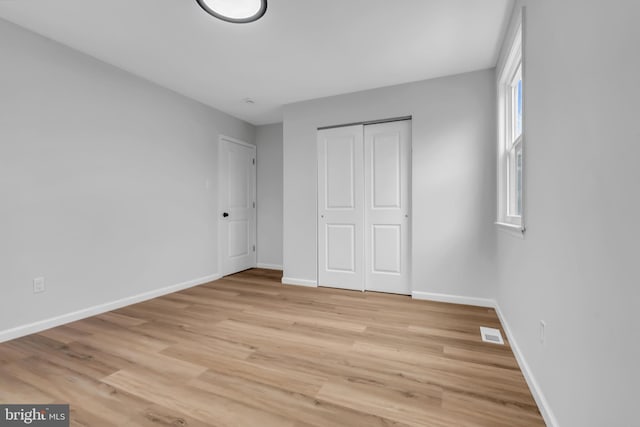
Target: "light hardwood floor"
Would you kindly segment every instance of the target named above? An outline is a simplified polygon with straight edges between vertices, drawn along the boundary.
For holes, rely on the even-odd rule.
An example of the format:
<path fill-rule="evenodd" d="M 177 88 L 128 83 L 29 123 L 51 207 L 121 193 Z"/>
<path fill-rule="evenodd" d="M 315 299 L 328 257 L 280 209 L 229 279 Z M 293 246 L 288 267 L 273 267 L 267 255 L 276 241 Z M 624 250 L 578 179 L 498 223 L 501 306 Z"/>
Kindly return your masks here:
<path fill-rule="evenodd" d="M 62 326 L 0 345 L 0 403 L 70 403 L 72 425 L 109 426 L 406 426 L 537 426 L 544 424 L 508 344 L 501 346 L 480 341 L 479 325 L 501 328 L 494 309 L 419 301 L 404 296 L 280 285 L 280 272 L 255 269 L 207 284 Z"/>

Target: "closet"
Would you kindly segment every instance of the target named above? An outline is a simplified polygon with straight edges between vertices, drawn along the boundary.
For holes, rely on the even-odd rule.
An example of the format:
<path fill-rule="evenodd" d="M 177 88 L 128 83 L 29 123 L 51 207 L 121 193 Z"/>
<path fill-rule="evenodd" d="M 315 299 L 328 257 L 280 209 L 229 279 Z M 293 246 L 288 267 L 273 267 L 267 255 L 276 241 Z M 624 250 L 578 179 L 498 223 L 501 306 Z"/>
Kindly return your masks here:
<path fill-rule="evenodd" d="M 378 123 L 370 123 L 318 129 L 318 285 L 362 291 L 366 290 L 410 295 L 411 203 L 410 196 L 411 162 L 411 120 L 397 120 Z"/>

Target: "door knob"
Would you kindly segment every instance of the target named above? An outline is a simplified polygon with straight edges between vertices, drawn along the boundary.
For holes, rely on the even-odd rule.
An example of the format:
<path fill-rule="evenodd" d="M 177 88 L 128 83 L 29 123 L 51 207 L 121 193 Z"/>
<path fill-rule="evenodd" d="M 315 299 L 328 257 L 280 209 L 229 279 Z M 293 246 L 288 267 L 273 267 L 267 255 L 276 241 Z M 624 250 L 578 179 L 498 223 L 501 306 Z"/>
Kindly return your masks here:
<path fill-rule="evenodd" d="M 225 212 L 221 215 L 225 218 L 229 216 L 229 213 Z"/>

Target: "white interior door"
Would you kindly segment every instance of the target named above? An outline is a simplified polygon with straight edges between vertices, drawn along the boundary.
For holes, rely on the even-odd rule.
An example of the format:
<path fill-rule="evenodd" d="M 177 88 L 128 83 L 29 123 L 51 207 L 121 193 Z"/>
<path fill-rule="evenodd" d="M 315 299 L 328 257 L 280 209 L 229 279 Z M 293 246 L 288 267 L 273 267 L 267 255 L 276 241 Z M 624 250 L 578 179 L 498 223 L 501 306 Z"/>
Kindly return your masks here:
<path fill-rule="evenodd" d="M 318 256 L 319 268 L 318 275 L 319 285 L 364 291 L 364 247 L 363 224 L 364 214 L 363 127 L 359 125 L 322 130 L 318 132 Z"/>
<path fill-rule="evenodd" d="M 410 197 L 411 121 L 406 120 L 364 126 L 365 216 L 365 289 L 369 290 L 402 294 L 411 294 L 410 275 Z"/>
<path fill-rule="evenodd" d="M 256 211 L 255 207 L 256 193 L 256 173 L 255 161 L 256 147 L 221 135 L 219 145 L 219 210 L 220 262 L 222 275 L 232 274 L 256 266 Z"/>

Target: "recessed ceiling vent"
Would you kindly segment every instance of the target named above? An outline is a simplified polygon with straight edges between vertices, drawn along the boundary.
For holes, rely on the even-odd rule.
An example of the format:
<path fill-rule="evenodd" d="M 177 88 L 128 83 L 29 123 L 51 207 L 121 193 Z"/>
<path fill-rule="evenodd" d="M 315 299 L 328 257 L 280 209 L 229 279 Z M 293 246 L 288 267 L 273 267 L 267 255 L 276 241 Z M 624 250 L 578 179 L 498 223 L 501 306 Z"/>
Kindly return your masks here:
<path fill-rule="evenodd" d="M 497 344 L 504 345 L 504 341 L 499 329 L 492 328 L 486 327 L 480 327 L 482 341 Z"/>

